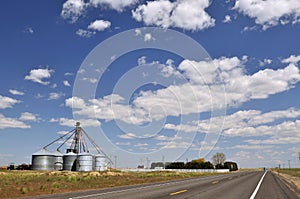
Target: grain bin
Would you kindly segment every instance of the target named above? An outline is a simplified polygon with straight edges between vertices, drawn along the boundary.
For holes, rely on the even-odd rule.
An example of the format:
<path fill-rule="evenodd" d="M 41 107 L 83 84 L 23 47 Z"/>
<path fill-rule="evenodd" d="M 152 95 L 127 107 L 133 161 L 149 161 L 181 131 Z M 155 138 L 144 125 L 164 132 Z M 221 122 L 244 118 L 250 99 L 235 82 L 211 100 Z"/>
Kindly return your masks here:
<path fill-rule="evenodd" d="M 93 155 L 89 153 L 85 152 L 81 153 L 79 153 L 78 156 L 76 166 L 76 171 L 93 171 Z"/>
<path fill-rule="evenodd" d="M 105 171 L 106 169 L 106 156 L 101 154 L 97 154 L 96 156 L 95 154 L 95 170 L 98 171 Z"/>
<path fill-rule="evenodd" d="M 54 165 L 54 169 L 58 171 L 62 170 L 63 168 L 63 154 L 61 152 L 57 151 L 54 153 L 54 160 L 55 158 Z"/>
<path fill-rule="evenodd" d="M 67 153 L 63 155 L 63 170 L 74 171 L 76 171 L 76 166 L 77 154 L 76 154 L 72 152 L 68 153 Z"/>
<path fill-rule="evenodd" d="M 93 170 L 104 171 L 107 166 L 112 164 L 111 160 L 102 150 L 91 138 L 84 130 L 80 125 L 80 122 L 76 122 L 75 128 L 56 139 L 43 147 L 43 150 L 33 154 L 32 157 L 32 169 L 39 170 L 52 170 L 83 171 L 95 171 Z M 56 153 L 50 153 L 46 148 L 55 144 L 59 144 Z M 92 146 L 96 150 L 98 154 L 97 158 L 89 153 L 88 146 Z M 63 156 L 60 152 L 61 147 L 66 146 L 66 152 Z"/>
<path fill-rule="evenodd" d="M 55 157 L 54 154 L 49 151 L 45 149 L 41 149 L 43 150 L 37 152 L 33 154 L 32 155 L 32 170 L 54 170 Z"/>
<path fill-rule="evenodd" d="M 95 162 L 96 158 L 97 157 L 93 156 L 93 171 L 95 171 L 96 167 L 96 163 Z"/>

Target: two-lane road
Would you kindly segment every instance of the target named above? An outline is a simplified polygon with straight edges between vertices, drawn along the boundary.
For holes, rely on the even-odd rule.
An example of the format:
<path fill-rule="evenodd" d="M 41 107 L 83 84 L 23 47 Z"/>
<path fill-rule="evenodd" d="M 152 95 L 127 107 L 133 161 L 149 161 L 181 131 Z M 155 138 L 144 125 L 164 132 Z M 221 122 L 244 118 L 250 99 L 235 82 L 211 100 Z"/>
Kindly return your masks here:
<path fill-rule="evenodd" d="M 145 199 L 149 198 L 151 199 L 164 198 L 168 199 L 183 198 L 200 199 L 198 198 L 213 199 L 255 199 L 276 199 L 274 198 L 283 199 L 293 199 L 300 198 L 298 194 L 291 190 L 284 182 L 271 172 L 266 173 L 257 171 L 251 172 L 239 172 L 230 174 L 204 177 L 161 183 L 113 188 L 98 190 L 82 192 L 61 194 L 48 196 L 38 197 L 36 198 L 67 199 L 94 199 L 98 198 L 103 199 L 116 199 L 120 198 L 125 199 Z"/>

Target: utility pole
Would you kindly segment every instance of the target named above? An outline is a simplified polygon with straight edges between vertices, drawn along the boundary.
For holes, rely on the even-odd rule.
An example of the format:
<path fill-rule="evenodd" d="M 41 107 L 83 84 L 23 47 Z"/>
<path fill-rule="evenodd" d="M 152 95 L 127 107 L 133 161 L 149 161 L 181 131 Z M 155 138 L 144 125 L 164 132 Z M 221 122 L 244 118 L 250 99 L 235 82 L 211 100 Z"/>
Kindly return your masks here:
<path fill-rule="evenodd" d="M 290 164 L 290 160 L 288 160 L 289 167 L 289 171 L 291 169 Z"/>

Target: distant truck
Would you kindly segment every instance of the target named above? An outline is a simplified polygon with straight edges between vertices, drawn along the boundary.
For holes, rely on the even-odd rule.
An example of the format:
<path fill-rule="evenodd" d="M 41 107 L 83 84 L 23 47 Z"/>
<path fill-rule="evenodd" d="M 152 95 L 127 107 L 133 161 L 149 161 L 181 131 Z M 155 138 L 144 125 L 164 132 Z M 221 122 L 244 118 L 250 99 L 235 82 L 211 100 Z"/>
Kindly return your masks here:
<path fill-rule="evenodd" d="M 18 170 L 31 170 L 31 165 L 26 164 L 22 164 L 18 166 L 17 169 Z"/>
<path fill-rule="evenodd" d="M 30 170 L 31 169 L 31 165 L 27 164 L 22 164 L 17 166 L 16 164 L 11 164 L 7 167 L 5 168 L 8 170 Z"/>
<path fill-rule="evenodd" d="M 7 170 L 16 170 L 17 166 L 13 163 L 11 163 L 7 168 Z"/>

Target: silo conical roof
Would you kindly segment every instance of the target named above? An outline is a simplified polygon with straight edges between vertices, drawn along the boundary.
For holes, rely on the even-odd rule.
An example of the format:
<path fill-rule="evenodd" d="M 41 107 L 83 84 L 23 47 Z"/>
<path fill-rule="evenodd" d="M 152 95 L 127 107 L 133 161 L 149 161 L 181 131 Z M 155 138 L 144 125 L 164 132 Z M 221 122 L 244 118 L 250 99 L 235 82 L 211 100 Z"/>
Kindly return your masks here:
<path fill-rule="evenodd" d="M 33 155 L 37 156 L 38 155 L 44 155 L 49 156 L 50 155 L 54 155 L 54 153 L 47 150 L 48 149 L 43 149 L 41 150 L 36 152 L 31 155 Z"/>
<path fill-rule="evenodd" d="M 58 156 L 63 156 L 63 154 L 59 151 L 55 151 L 53 154 L 53 155 Z"/>
<path fill-rule="evenodd" d="M 69 153 L 65 153 L 64 156 L 77 156 L 77 154 L 73 152 L 67 152 Z"/>
<path fill-rule="evenodd" d="M 103 154 L 99 153 L 94 156 L 96 157 L 107 157 Z"/>

